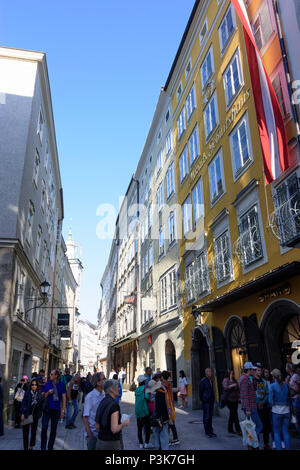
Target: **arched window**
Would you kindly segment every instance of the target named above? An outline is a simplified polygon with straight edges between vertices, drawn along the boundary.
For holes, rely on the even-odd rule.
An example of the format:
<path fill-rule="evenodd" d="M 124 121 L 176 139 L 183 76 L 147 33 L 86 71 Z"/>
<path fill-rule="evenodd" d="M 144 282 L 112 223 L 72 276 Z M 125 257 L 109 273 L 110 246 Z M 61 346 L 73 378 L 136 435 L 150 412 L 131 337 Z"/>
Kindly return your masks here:
<path fill-rule="evenodd" d="M 228 341 L 231 353 L 232 366 L 235 373 L 235 378 L 238 379 L 241 375 L 244 363 L 248 360 L 247 346 L 245 333 L 243 325 L 241 321 L 237 319 L 232 319 L 228 332 Z"/>
<path fill-rule="evenodd" d="M 292 343 L 295 341 L 300 339 L 300 315 L 294 315 L 289 319 L 288 323 L 287 323 L 283 333 L 283 342 L 282 351 L 285 358 L 285 362 L 291 362 L 291 357 L 295 349 L 292 348 Z"/>

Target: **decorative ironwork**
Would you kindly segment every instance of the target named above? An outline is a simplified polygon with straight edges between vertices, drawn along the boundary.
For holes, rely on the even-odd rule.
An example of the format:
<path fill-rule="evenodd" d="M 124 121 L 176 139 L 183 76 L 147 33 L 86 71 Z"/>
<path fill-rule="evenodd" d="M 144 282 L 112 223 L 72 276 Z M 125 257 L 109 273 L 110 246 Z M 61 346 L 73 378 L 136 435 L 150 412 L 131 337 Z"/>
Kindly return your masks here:
<path fill-rule="evenodd" d="M 275 209 L 275 211 L 270 215 L 269 226 L 273 234 L 280 242 L 280 246 L 293 246 L 300 238 L 300 190 L 299 188 L 288 198 L 288 189 L 286 185 L 277 195 L 273 197 Z"/>
<path fill-rule="evenodd" d="M 260 259 L 263 256 L 261 240 L 259 230 L 257 226 L 252 226 L 245 230 L 240 227 L 240 235 L 234 243 L 233 248 L 233 253 L 245 267 Z"/>

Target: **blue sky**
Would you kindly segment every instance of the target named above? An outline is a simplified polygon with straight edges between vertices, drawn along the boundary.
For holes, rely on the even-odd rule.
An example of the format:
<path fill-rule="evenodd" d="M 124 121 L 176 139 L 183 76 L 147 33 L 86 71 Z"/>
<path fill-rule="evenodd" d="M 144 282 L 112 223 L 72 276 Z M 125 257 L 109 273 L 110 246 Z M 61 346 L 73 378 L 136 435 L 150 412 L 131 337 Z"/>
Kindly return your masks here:
<path fill-rule="evenodd" d="M 153 115 L 161 87 L 166 80 L 194 4 L 194 0 L 152 0 L 148 2 L 142 0 L 116 1 L 90 0 L 85 1 L 71 0 L 57 1 L 17 0 L 13 2 L 0 1 L 0 46 L 41 51 L 46 52 L 48 65 L 63 189 L 65 215 L 63 232 L 66 239 L 71 217 L 74 240 L 82 246 L 82 260 L 84 268 L 81 293 L 81 316 L 96 324 L 101 295 L 100 281 L 109 255 L 111 240 L 100 240 L 95 233 L 100 218 L 96 216 L 97 207 L 104 203 L 112 204 L 117 208 L 120 195 L 124 195 L 141 153 Z"/>

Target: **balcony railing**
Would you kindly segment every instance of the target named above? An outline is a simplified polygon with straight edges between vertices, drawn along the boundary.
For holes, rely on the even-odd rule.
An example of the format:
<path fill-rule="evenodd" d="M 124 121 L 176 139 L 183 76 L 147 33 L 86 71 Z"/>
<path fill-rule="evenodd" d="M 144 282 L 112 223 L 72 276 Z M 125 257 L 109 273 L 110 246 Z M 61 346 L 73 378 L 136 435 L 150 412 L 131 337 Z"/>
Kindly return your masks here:
<path fill-rule="evenodd" d="M 298 190 L 292 194 L 288 200 L 284 201 L 277 195 L 273 197 L 275 209 L 274 213 L 278 231 L 278 237 L 280 241 L 280 245 L 286 247 L 292 247 L 296 244 L 300 242 L 300 189 L 296 189 Z"/>

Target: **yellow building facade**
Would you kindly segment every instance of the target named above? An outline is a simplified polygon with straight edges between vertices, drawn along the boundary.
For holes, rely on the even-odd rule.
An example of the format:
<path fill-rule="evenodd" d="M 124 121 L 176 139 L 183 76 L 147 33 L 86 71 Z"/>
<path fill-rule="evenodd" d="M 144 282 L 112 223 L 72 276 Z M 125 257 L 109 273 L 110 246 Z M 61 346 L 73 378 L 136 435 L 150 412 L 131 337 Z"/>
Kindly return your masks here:
<path fill-rule="evenodd" d="M 242 25 L 230 0 L 196 1 L 165 87 L 172 97 L 173 125 L 175 149 L 176 185 L 183 220 L 179 222 L 180 257 L 184 315 L 185 366 L 191 382 L 190 392 L 193 396 L 193 408 L 199 407 L 198 386 L 206 367 L 213 367 L 219 392 L 225 369 L 233 368 L 238 378 L 245 360 L 260 362 L 267 368 L 283 368 L 294 352 L 293 343 L 300 335 L 299 250 L 296 246 L 300 230 L 300 220 L 297 215 L 299 200 L 299 153 L 274 12 L 270 0 L 253 0 L 247 2 L 249 17 L 265 64 L 274 86 L 284 116 L 290 156 L 290 168 L 270 185 L 265 186 L 262 154 L 252 87 Z"/>

